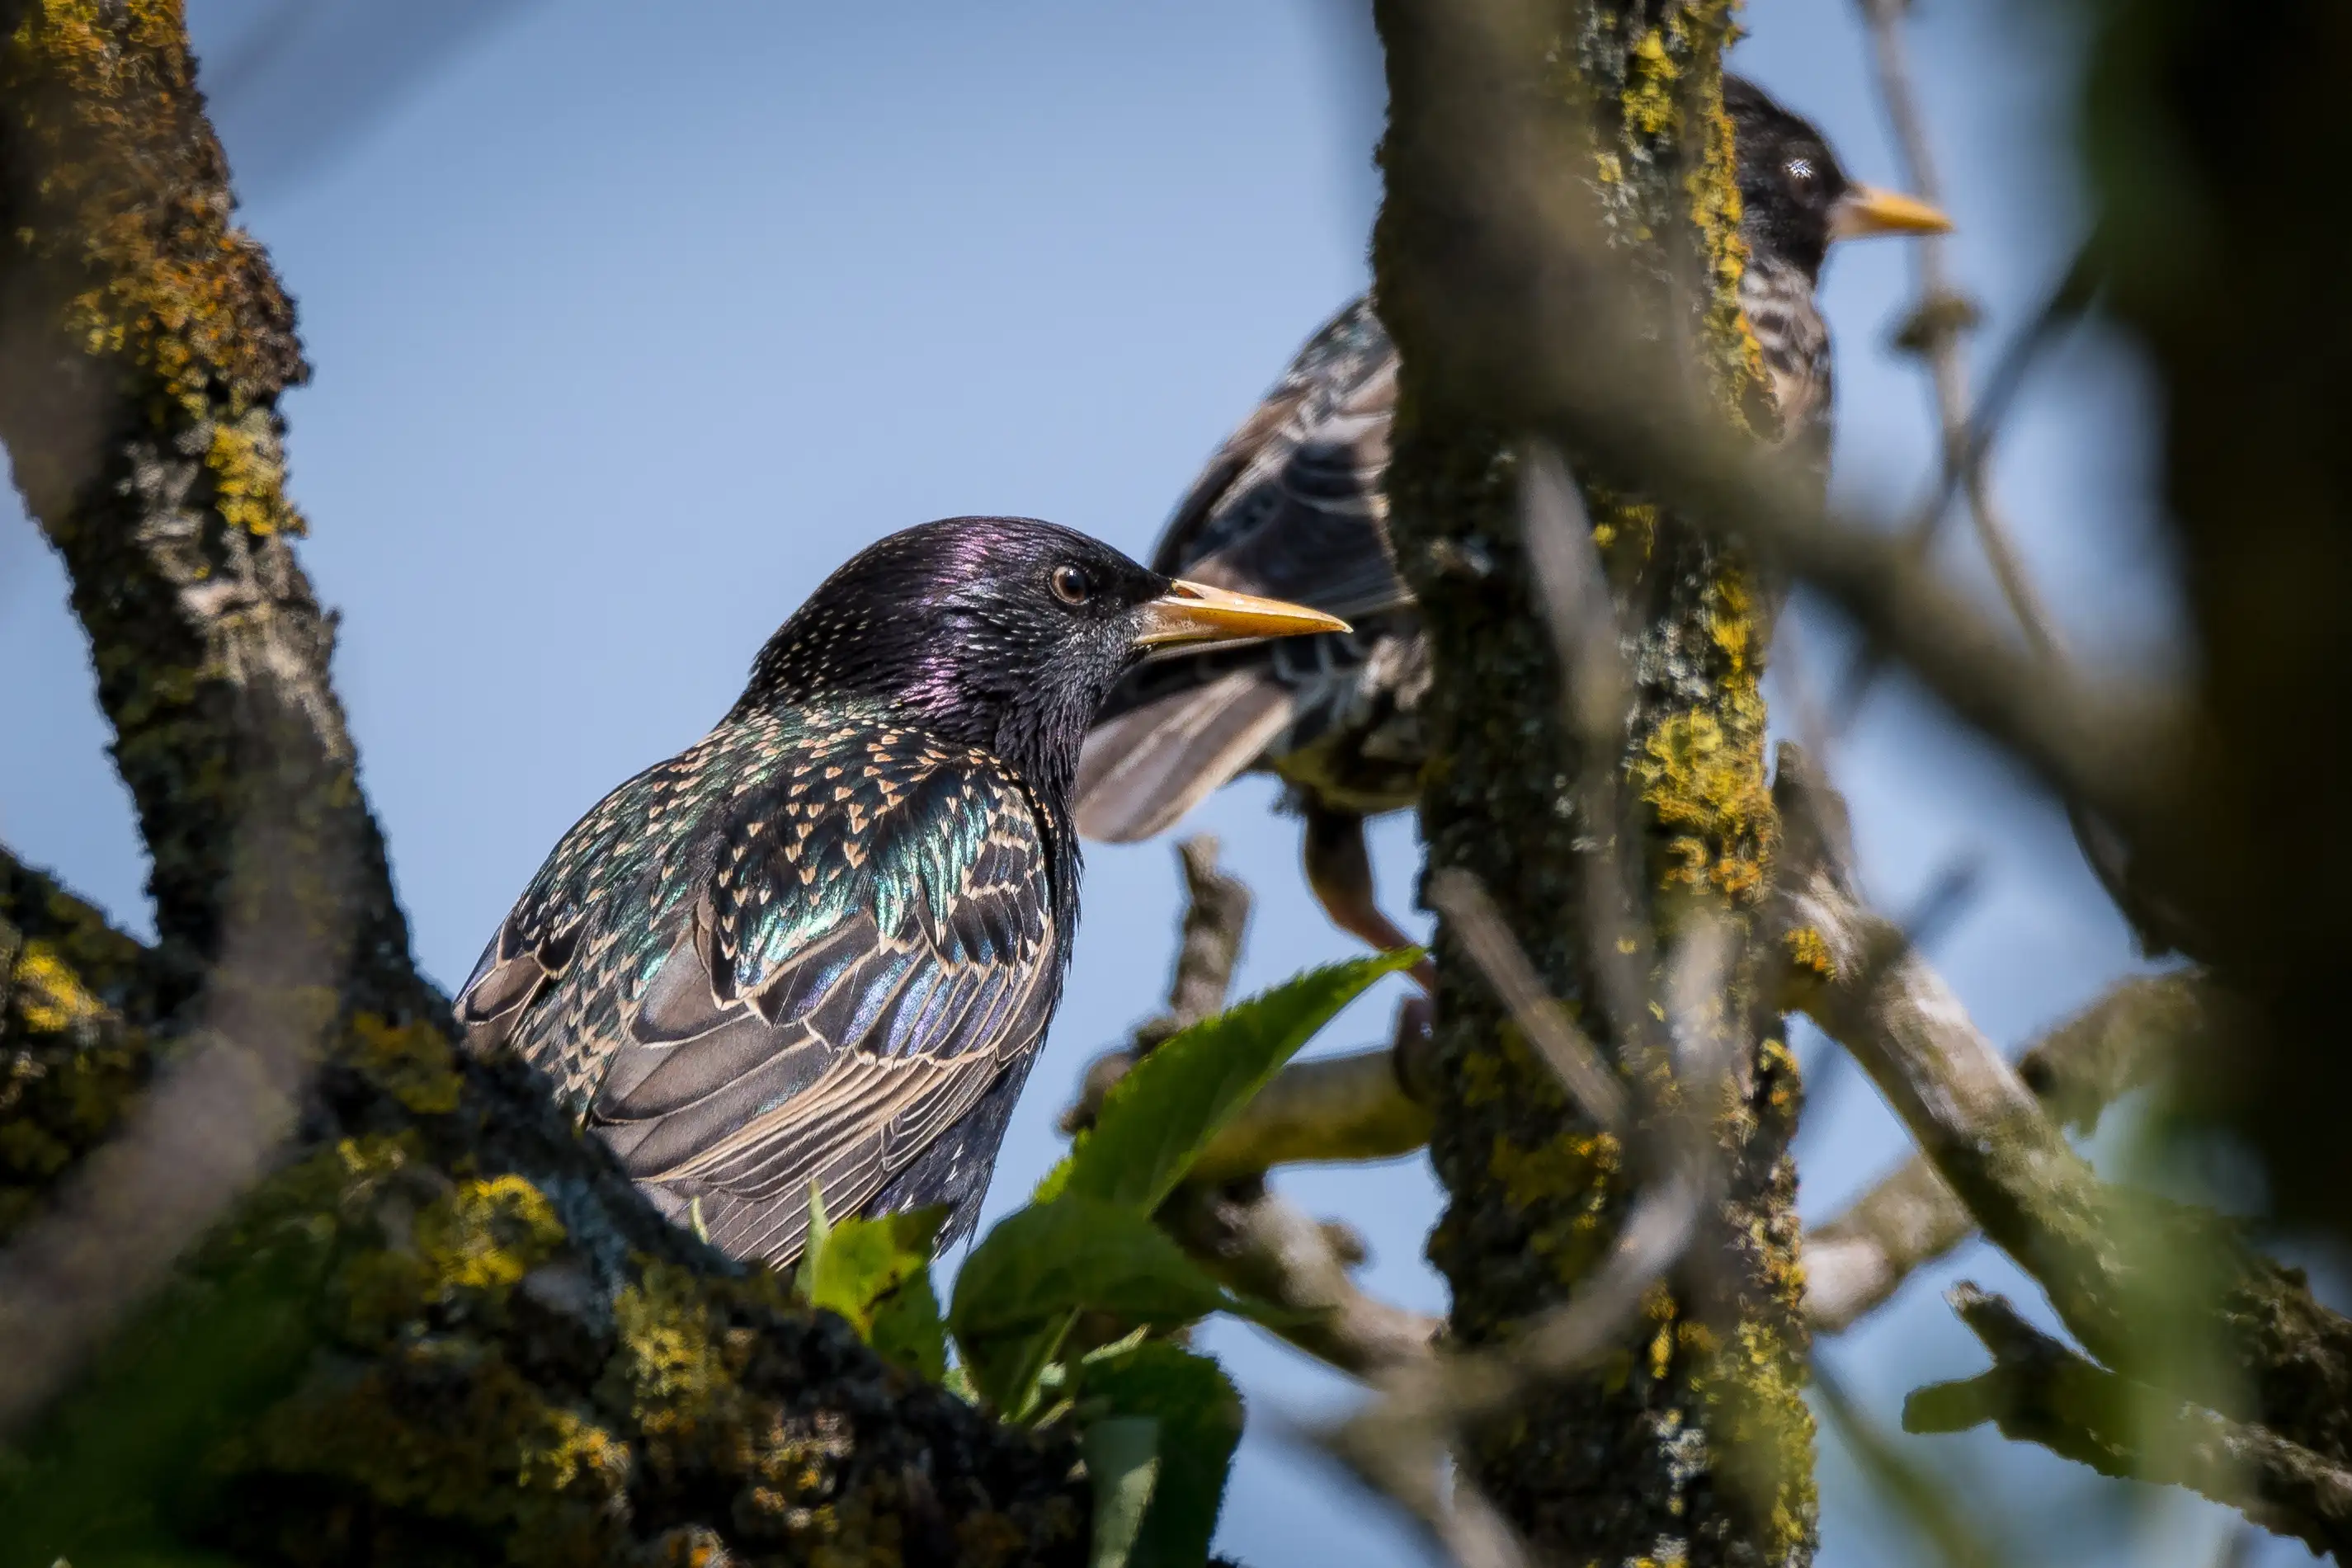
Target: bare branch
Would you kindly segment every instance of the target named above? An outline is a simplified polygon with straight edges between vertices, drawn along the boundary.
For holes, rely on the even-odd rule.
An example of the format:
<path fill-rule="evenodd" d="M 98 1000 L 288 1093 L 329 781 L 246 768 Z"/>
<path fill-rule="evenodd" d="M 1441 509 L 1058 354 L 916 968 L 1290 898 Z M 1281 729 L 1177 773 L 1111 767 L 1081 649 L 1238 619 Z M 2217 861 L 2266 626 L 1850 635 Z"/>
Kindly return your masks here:
<path fill-rule="evenodd" d="M 1385 1160 L 1410 1155 L 1426 1145 L 1432 1121 L 1427 1108 L 1410 1095 L 1401 1080 L 1397 1050 L 1393 1046 L 1296 1062 L 1286 1067 L 1217 1136 L 1192 1168 L 1192 1180 L 1214 1184 L 1258 1174 L 1278 1166 L 1318 1162 Z"/>
<path fill-rule="evenodd" d="M 1935 1469 L 1892 1438 L 1849 1394 L 1841 1378 L 1817 1354 L 1811 1367 L 1815 1403 L 1845 1448 L 1882 1496 L 1893 1501 L 1954 1568 L 1990 1568 L 2008 1560 L 1972 1520 L 1968 1508 Z"/>
<path fill-rule="evenodd" d="M 2178 974 L 2129 979 L 2041 1039 L 2017 1062 L 2018 1073 L 2052 1119 L 2080 1133 L 2094 1130 L 2105 1107 L 2126 1093 L 2167 1075 L 2202 1043 L 2210 998 L 2195 976 Z M 1841 1214 L 1808 1233 L 1806 1249 L 1808 1316 L 1818 1332 L 1841 1332 L 1885 1302 L 1917 1268 L 1947 1254 L 1977 1232 L 1973 1218 L 1922 1155 L 1889 1175 Z"/>
<path fill-rule="evenodd" d="M 1397 1366 L 1427 1360 L 1442 1323 L 1437 1319 L 1378 1300 L 1356 1286 L 1351 1271 L 1369 1260 L 1363 1239 L 1352 1228 L 1335 1221 L 1318 1221 L 1255 1179 L 1219 1185 L 1188 1184 L 1160 1210 L 1159 1220 L 1209 1271 L 1234 1289 L 1310 1316 L 1276 1330 L 1288 1343 L 1343 1372 L 1369 1379 Z"/>
<path fill-rule="evenodd" d="M 1974 1378 L 1918 1389 L 1905 1403 L 1904 1427 L 1917 1433 L 1956 1432 L 1990 1422 L 2012 1439 L 2034 1442 L 2107 1475 L 2181 1486 L 2235 1509 L 2266 1530 L 2302 1541 L 2315 1552 L 2342 1556 L 2352 1547 L 2352 1472 L 2260 1427 L 2247 1426 L 2100 1366 L 2029 1324 L 2005 1300 L 1962 1282 L 1948 1298 L 1994 1358 L 1994 1368 Z"/>
<path fill-rule="evenodd" d="M 2036 652 L 2048 660 L 2063 657 L 2063 646 L 2053 622 L 2028 574 L 1993 501 L 1984 459 L 1988 443 L 1972 438 L 1966 361 L 1959 350 L 1958 312 L 1948 306 L 1962 299 L 1949 275 L 1947 239 L 1924 235 L 1908 249 L 1919 291 L 1914 319 L 1937 323 L 1923 332 L 1921 345 L 1929 366 L 1942 441 L 1944 471 L 1965 491 L 1979 543 L 2009 605 Z M 1872 37 L 1878 84 L 1912 192 L 1933 204 L 1943 199 L 1925 122 L 1916 99 L 1902 30 L 1903 8 L 1893 0 L 1861 0 Z M 1944 509 L 1940 506 L 1924 515 L 1913 538 L 1923 554 Z"/>

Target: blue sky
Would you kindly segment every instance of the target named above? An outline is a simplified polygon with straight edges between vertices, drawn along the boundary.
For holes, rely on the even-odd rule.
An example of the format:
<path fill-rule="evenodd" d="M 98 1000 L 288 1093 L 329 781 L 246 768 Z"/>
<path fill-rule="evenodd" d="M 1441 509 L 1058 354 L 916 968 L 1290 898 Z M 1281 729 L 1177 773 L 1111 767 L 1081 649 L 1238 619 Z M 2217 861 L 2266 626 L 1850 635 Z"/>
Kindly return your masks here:
<path fill-rule="evenodd" d="M 1364 284 L 1379 102 L 1364 23 L 1339 0 L 656 6 L 602 0 L 326 7 L 262 0 L 190 0 L 251 226 L 298 298 L 317 380 L 288 401 L 294 491 L 315 524 L 303 559 L 342 621 L 337 671 L 424 963 L 453 983 L 555 838 L 611 784 L 696 737 L 731 701 L 753 651 L 824 574 L 866 540 L 917 520 L 960 512 L 1029 512 L 1087 529 L 1140 554 L 1194 470 L 1328 312 Z M 2057 815 L 1900 683 L 1888 684 L 1838 758 L 1872 887 L 1900 909 L 1958 855 L 1982 856 L 1982 893 L 1935 950 L 1984 1027 L 2012 1045 L 2090 998 L 2133 959 Z M 2150 517 L 2149 397 L 2126 352 L 2090 332 L 2068 343 L 2020 403 L 1997 475 L 2029 562 L 2089 656 L 2137 666 L 2166 661 L 2179 612 Z M 1960 231 L 1957 262 L 2000 338 L 2060 272 L 2082 225 L 2066 129 L 2072 38 L 2021 6 L 1921 8 L 1916 50 Z M 141 925 L 144 868 L 55 562 L 27 526 L 0 518 L 0 649 L 10 732 L 47 743 L 0 756 L 0 839 Z M 1059 1150 L 1052 1124 L 1084 1062 L 1156 1004 L 1171 955 L 1177 879 L 1165 844 L 1093 850 L 1070 993 L 1008 1143 L 992 1207 L 1014 1203 Z M 1244 1327 L 1207 1331 L 1246 1386 L 1254 1419 L 1220 1541 L 1254 1564 L 1413 1563 L 1382 1516 L 1299 1457 L 1283 1426 L 1345 1401 L 1348 1388 Z M 2038 1556 L 2070 1558 L 2095 1533 L 2140 1561 L 2203 1562 L 2218 1525 L 2211 1510 L 2109 1483 L 1981 1435 L 1912 1442 Z M 1884 346 L 1906 289 L 1899 246 L 1840 252 L 1824 296 L 1839 339 L 1841 488 L 1891 510 L 1916 494 L 1930 447 L 1924 382 Z M 1821 124 L 1860 177 L 1895 180 L 1853 13 L 1832 0 L 1764 0 L 1734 61 Z M 1319 918 L 1296 872 L 1296 830 L 1248 783 L 1198 813 L 1259 895 L 1246 986 L 1350 950 Z M 2032 1293 L 1978 1248 L 1827 1353 L 1889 1425 L 1906 1388 L 1979 1363 L 1937 1292 L 1960 1274 Z M 1444 1292 L 1419 1253 L 1438 1197 L 1422 1163 L 1285 1175 L 1294 1196 L 1366 1231 L 1378 1290 L 1435 1311 Z M 1835 1072 L 1803 1141 L 1804 1212 L 1827 1215 L 1901 1155 L 1900 1132 L 1851 1070 Z M 1909 1550 L 1833 1454 L 1824 1461 L 1825 1563 L 1855 1563 Z M 1381 823 L 1376 856 L 1390 907 L 1405 912 L 1416 852 L 1409 820 Z M 1385 1037 L 1387 990 L 1343 1019 L 1330 1049 Z M 1805 666 L 1836 669 L 1838 630 L 1800 610 Z M 1948 563 L 1983 583 L 1956 527 Z"/>

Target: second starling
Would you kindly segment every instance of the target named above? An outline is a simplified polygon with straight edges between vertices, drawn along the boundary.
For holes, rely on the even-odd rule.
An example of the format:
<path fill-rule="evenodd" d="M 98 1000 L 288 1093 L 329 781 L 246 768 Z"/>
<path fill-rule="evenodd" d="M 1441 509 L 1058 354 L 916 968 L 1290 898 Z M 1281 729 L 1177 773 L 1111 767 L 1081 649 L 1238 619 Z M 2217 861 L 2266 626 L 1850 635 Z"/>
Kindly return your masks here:
<path fill-rule="evenodd" d="M 1395 573 L 1385 537 L 1384 478 L 1397 386 L 1398 355 L 1367 296 L 1353 301 L 1314 335 L 1256 410 L 1215 454 L 1172 514 L 1152 558 L 1155 570 L 1313 605 L 1352 622 L 1351 631 L 1238 649 L 1211 648 L 1147 661 L 1121 682 L 1087 742 L 1077 789 L 1077 825 L 1087 837 L 1126 842 L 1164 831 L 1213 790 L 1246 770 L 1274 772 L 1305 821 L 1304 860 L 1310 885 L 1336 924 L 1377 948 L 1399 947 L 1409 940 L 1377 905 L 1363 834 L 1365 817 L 1413 805 L 1428 750 L 1419 709 L 1429 685 L 1428 652 L 1411 594 Z M 1833 241 L 1861 235 L 1946 231 L 1949 222 L 1925 203 L 1851 182 L 1818 131 L 1740 77 L 1725 77 L 1725 101 L 1733 123 L 1748 259 L 1740 302 L 1760 345 L 1786 446 L 1825 474 L 1832 389 L 1829 332 L 1813 298 L 1822 266 Z"/>

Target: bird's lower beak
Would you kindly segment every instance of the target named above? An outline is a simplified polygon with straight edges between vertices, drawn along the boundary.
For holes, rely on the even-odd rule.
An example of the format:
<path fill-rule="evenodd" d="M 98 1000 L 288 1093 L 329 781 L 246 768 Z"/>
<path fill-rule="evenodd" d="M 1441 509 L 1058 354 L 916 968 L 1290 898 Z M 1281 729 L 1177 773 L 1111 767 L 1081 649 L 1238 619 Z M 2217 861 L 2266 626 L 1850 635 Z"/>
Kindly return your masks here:
<path fill-rule="evenodd" d="M 1165 594 L 1142 605 L 1133 644 L 1140 649 L 1181 643 L 1276 637 L 1351 630 L 1345 621 L 1302 605 L 1234 592 L 1197 582 L 1176 580 Z"/>
<path fill-rule="evenodd" d="M 1832 207 L 1830 236 L 1832 240 L 1895 234 L 1942 234 L 1950 232 L 1954 226 L 1949 217 L 1935 206 L 1908 195 L 1863 184 L 1851 185 Z"/>

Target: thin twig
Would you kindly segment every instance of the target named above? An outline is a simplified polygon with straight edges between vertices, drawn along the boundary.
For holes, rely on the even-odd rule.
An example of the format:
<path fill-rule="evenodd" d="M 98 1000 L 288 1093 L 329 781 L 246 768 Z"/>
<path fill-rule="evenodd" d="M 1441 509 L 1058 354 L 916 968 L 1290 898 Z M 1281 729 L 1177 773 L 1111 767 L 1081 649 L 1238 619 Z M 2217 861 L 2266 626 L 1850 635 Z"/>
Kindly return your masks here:
<path fill-rule="evenodd" d="M 1268 1167 L 1292 1158 L 1362 1158 L 1373 1144 L 1392 1154 L 1408 1153 L 1426 1141 L 1428 1113 L 1403 1093 L 1398 1060 L 1409 1032 L 1401 1018 L 1399 1044 L 1390 1051 L 1289 1065 L 1251 1109 L 1226 1129 L 1158 1216 L 1162 1226 L 1198 1261 L 1223 1282 L 1299 1314 L 1273 1330 L 1296 1347 L 1343 1372 L 1360 1377 L 1427 1356 L 1438 1321 L 1379 1300 L 1360 1288 L 1352 1274 L 1367 1259 L 1361 1239 L 1346 1227 L 1317 1220 L 1265 1186 Z M 1106 1053 L 1090 1065 L 1062 1122 L 1066 1133 L 1091 1124 L 1104 1096 L 1132 1063 L 1185 1028 L 1225 1007 L 1252 904 L 1247 883 L 1218 868 L 1216 839 L 1203 833 L 1177 846 L 1188 897 L 1166 1010 L 1139 1025 L 1129 1048 Z"/>
<path fill-rule="evenodd" d="M 1811 1364 L 1811 1384 L 1819 1406 L 1851 1456 L 1885 1498 L 1890 1499 L 1937 1550 L 1940 1558 L 1956 1568 L 1986 1568 L 2012 1560 L 1971 1522 L 1968 1512 L 1932 1467 L 1917 1462 L 1853 1399 L 1832 1367 L 1818 1354 Z"/>
<path fill-rule="evenodd" d="M 1522 533 L 1539 591 L 1539 601 L 1563 669 L 1562 706 L 1580 753 L 1579 798 L 1589 844 L 1584 881 L 1587 946 L 1601 1005 L 1623 1055 L 1641 1061 L 1654 1047 L 1645 981 L 1654 962 L 1649 925 L 1634 915 L 1643 902 L 1630 877 L 1635 860 L 1624 849 L 1640 841 L 1641 824 L 1620 787 L 1619 772 L 1633 695 L 1622 648 L 1622 628 L 1580 490 L 1558 448 L 1547 441 L 1530 441 L 1521 445 L 1519 497 Z"/>
<path fill-rule="evenodd" d="M 2044 658 L 2058 658 L 2062 649 L 2048 611 L 2033 586 L 1991 496 L 1982 444 L 1971 443 L 1967 369 L 1957 329 L 1928 331 L 1925 347 L 1932 375 L 1946 470 L 1958 476 L 1983 550 L 2003 594 L 2032 645 Z M 1903 38 L 1901 7 L 1892 0 L 1862 0 L 1873 40 L 1877 79 L 1909 184 L 1923 200 L 1940 205 L 1943 195 L 1924 118 L 1918 108 Z M 1918 308 L 1926 313 L 1958 297 L 1947 266 L 1948 240 L 1928 235 L 1908 249 L 1920 296 Z"/>
<path fill-rule="evenodd" d="M 1431 875 L 1425 895 L 1433 907 L 1444 916 L 1472 959 L 1572 1098 L 1605 1131 L 1621 1135 L 1629 1126 L 1631 1112 L 1625 1088 L 1594 1045 L 1569 1018 L 1562 1007 L 1546 993 L 1538 975 L 1481 885 L 1471 873 L 1450 868 Z"/>
<path fill-rule="evenodd" d="M 1919 350 L 1927 361 L 1940 435 L 1940 470 L 1932 500 L 1922 507 L 1908 534 L 1916 554 L 1925 559 L 1956 492 L 1965 493 L 1976 537 L 2005 600 L 2038 657 L 2053 661 L 2064 655 L 2055 623 L 2031 578 L 1992 496 L 1987 459 L 1999 414 L 2014 392 L 2015 380 L 1996 379 L 2000 398 L 1971 415 L 1967 365 L 1960 340 L 1963 298 L 1950 277 L 1947 238 L 1926 235 L 1907 248 L 1918 294 L 1911 319 L 1917 325 Z M 1931 204 L 1942 205 L 1943 193 L 1924 117 L 1919 110 L 1903 34 L 1903 6 L 1895 0 L 1859 0 L 1872 40 L 1875 78 L 1910 190 Z M 1839 729 L 1852 718 L 1884 662 L 1875 649 L 1866 647 L 1841 695 Z M 2029 353 L 2003 359 L 2003 368 L 2021 366 L 2052 338 L 2056 301 L 2070 297 L 2064 285 L 2017 340 Z"/>

